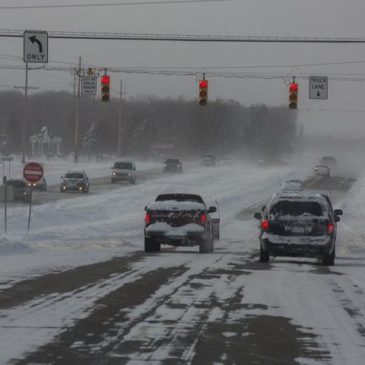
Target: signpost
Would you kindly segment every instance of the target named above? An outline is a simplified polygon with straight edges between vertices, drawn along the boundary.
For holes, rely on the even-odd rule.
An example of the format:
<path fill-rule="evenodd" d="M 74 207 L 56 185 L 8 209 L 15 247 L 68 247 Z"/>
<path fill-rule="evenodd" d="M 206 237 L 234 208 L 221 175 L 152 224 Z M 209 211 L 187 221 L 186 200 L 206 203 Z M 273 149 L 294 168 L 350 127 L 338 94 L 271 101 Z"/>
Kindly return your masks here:
<path fill-rule="evenodd" d="M 309 98 L 312 99 L 328 99 L 328 77 L 324 76 L 310 76 L 309 79 Z"/>
<path fill-rule="evenodd" d="M 36 162 L 29 162 L 24 166 L 23 171 L 23 176 L 28 182 L 33 183 L 37 182 L 43 177 L 44 171 L 42 165 Z M 28 224 L 28 232 L 30 228 L 31 211 L 32 201 L 32 190 L 30 189 L 29 209 Z"/>
<path fill-rule="evenodd" d="M 22 163 L 25 163 L 26 138 L 27 116 L 27 105 L 28 85 L 28 81 L 29 63 L 48 63 L 48 33 L 45 31 L 30 30 L 26 30 L 23 34 L 23 59 L 26 66 L 24 94 L 23 120 L 22 129 Z"/>

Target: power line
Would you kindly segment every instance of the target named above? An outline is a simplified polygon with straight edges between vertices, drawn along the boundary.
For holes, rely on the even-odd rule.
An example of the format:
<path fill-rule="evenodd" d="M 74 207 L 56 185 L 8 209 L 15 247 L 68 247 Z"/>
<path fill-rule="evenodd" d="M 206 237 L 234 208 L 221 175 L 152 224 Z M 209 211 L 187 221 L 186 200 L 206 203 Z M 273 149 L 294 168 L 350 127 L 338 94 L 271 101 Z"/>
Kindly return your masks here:
<path fill-rule="evenodd" d="M 183 42 L 210 42 L 233 43 L 317 43 L 340 44 L 360 44 L 365 43 L 365 38 L 353 37 L 339 37 L 335 38 L 327 37 L 305 37 L 259 36 L 231 36 L 209 35 L 160 34 L 140 33 L 119 33 L 97 32 L 77 32 L 55 31 L 48 31 L 48 38 L 59 39 L 111 40 L 156 41 Z M 22 38 L 24 35 L 24 30 L 0 29 L 0 37 L 9 37 Z"/>
<path fill-rule="evenodd" d="M 126 2 L 104 3 L 65 4 L 47 5 L 39 5 L 5 6 L 0 6 L 0 10 L 6 10 L 29 9 L 35 9 L 58 8 L 73 8 L 98 7 L 121 6 L 127 6 L 150 5 L 162 5 L 185 4 L 201 3 L 220 2 L 229 2 L 234 0 L 171 0 L 169 1 L 146 1 Z"/>

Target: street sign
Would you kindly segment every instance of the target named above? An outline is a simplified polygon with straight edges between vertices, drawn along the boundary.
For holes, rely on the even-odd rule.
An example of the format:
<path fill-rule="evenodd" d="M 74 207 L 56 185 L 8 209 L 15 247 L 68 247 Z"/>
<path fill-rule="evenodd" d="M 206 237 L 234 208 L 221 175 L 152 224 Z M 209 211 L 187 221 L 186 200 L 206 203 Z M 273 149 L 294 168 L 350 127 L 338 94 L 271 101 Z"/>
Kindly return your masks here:
<path fill-rule="evenodd" d="M 36 162 L 29 162 L 24 166 L 23 171 L 23 175 L 26 180 L 31 183 L 39 182 L 38 181 L 42 178 L 44 173 L 42 165 Z"/>
<path fill-rule="evenodd" d="M 48 63 L 48 33 L 45 31 L 36 31 L 26 30 L 23 35 L 24 53 L 24 62 L 35 63 Z"/>
<path fill-rule="evenodd" d="M 85 95 L 96 95 L 97 89 L 97 77 L 95 76 L 82 76 L 81 79 L 81 84 L 82 94 Z"/>
<path fill-rule="evenodd" d="M 312 99 L 328 99 L 328 77 L 324 76 L 310 76 L 309 79 L 309 98 Z"/>
<path fill-rule="evenodd" d="M 2 162 L 6 161 L 10 162 L 13 161 L 13 157 L 11 156 L 3 156 L 2 158 L 1 156 L 1 161 L 4 161 Z"/>

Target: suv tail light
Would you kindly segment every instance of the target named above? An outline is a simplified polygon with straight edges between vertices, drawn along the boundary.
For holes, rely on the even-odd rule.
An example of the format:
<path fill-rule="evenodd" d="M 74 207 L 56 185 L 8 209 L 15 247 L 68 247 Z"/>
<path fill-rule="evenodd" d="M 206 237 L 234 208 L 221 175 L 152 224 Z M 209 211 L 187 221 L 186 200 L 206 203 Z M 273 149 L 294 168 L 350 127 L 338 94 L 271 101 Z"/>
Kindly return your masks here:
<path fill-rule="evenodd" d="M 202 213 L 200 217 L 200 224 L 204 226 L 205 226 L 205 225 L 207 221 L 207 215 L 206 213 Z"/>
<path fill-rule="evenodd" d="M 145 220 L 146 225 L 150 225 L 151 223 L 151 214 L 147 212 L 145 215 L 144 222 Z"/>
<path fill-rule="evenodd" d="M 327 232 L 328 234 L 332 234 L 334 232 L 334 228 L 335 228 L 334 224 L 330 223 L 328 223 L 327 228 Z"/>
<path fill-rule="evenodd" d="M 262 220 L 261 223 L 261 229 L 266 232 L 268 231 L 269 227 L 269 220 L 265 219 L 266 220 Z"/>

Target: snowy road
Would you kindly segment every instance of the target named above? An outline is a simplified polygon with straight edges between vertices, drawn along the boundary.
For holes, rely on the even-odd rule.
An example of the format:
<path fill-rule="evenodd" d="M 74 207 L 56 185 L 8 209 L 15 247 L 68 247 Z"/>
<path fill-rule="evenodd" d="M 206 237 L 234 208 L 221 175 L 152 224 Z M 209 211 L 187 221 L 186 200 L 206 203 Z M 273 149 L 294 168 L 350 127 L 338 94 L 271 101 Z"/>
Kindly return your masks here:
<path fill-rule="evenodd" d="M 283 177 L 297 175 L 299 170 L 292 166 L 261 168 L 247 164 L 203 169 L 192 168 L 184 174 L 158 178 L 136 186 L 122 186 L 105 193 L 46 203 L 35 207 L 31 233 L 25 233 L 20 229 L 2 238 L 3 248 L 16 247 L 10 256 L 0 255 L 1 278 L 0 289 L 0 364 L 285 364 L 321 364 L 362 365 L 365 357 L 365 252 L 361 231 L 353 230 L 355 219 L 346 222 L 346 210 L 356 203 L 347 192 L 346 180 L 334 178 L 325 183 L 321 180 L 311 182 L 313 188 L 328 189 L 336 204 L 345 209 L 344 221 L 339 224 L 338 257 L 334 267 L 325 267 L 313 259 L 277 258 L 266 264 L 258 263 L 258 239 L 253 212 L 279 187 Z M 215 243 L 215 253 L 198 255 L 198 248 L 163 249 L 161 253 L 146 254 L 142 251 L 143 243 L 142 225 L 143 207 L 159 193 L 173 191 L 201 193 L 208 203 L 218 202 L 221 216 L 221 240 Z M 25 215 L 25 207 L 16 207 L 11 211 L 10 228 Z"/>

